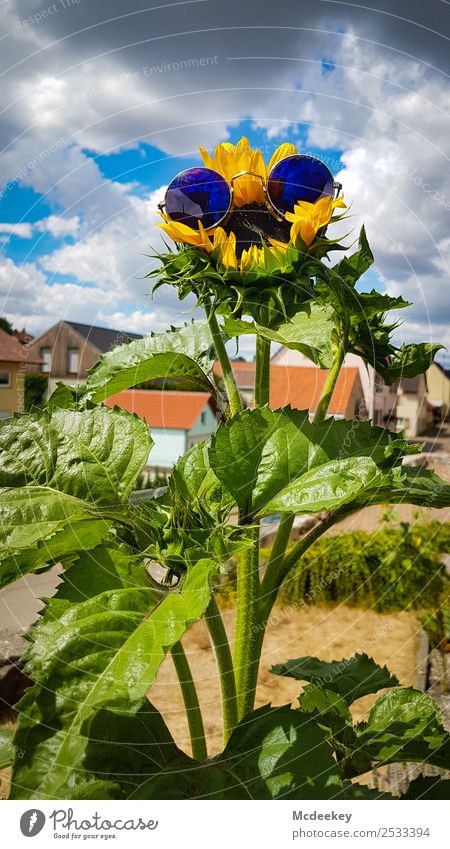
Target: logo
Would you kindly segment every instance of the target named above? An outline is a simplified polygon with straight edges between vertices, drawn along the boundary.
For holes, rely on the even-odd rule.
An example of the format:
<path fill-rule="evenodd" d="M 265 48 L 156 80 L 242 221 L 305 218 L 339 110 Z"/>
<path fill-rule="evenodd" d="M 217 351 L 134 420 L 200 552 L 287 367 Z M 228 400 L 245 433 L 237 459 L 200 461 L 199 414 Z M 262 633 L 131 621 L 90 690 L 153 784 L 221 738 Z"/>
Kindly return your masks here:
<path fill-rule="evenodd" d="M 43 812 L 37 809 L 30 809 L 22 814 L 20 821 L 20 828 L 23 835 L 29 837 L 33 837 L 40 833 L 45 823 L 46 818 Z"/>

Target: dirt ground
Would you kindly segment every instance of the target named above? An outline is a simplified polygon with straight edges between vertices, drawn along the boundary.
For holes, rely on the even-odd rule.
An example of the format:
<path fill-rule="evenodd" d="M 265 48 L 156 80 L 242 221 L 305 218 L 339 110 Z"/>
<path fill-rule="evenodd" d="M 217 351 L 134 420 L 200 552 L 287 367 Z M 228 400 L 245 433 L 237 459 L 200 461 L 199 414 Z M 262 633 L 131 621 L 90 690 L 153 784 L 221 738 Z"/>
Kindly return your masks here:
<path fill-rule="evenodd" d="M 404 686 L 414 686 L 418 642 L 419 620 L 415 613 L 381 614 L 371 611 L 340 606 L 332 608 L 309 607 L 298 611 L 288 607 L 276 607 L 269 623 L 264 644 L 257 694 L 257 706 L 270 703 L 274 705 L 295 704 L 303 686 L 294 680 L 273 675 L 269 670 L 272 664 L 306 655 L 317 656 L 324 660 L 345 659 L 359 651 L 368 653 L 381 665 L 386 664 Z M 209 745 L 209 755 L 221 749 L 221 717 L 220 696 L 213 653 L 211 649 L 205 624 L 199 621 L 186 634 L 183 642 L 197 687 Z M 189 753 L 189 733 L 179 686 L 171 659 L 167 658 L 160 669 L 156 682 L 149 694 L 152 702 L 162 713 L 178 745 Z M 354 704 L 353 715 L 357 721 L 365 718 L 375 697 L 368 696 Z M 232 611 L 225 611 L 226 626 L 231 630 Z"/>

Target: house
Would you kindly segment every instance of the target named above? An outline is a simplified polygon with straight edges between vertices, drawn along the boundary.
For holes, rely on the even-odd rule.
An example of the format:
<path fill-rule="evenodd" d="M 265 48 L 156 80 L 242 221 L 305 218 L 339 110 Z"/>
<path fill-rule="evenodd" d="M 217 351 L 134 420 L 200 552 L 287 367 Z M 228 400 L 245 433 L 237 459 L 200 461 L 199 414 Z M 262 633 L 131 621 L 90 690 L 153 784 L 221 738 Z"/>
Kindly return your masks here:
<path fill-rule="evenodd" d="M 53 391 L 56 382 L 60 380 L 72 385 L 85 380 L 87 372 L 97 361 L 100 355 L 119 345 L 124 344 L 131 339 L 140 339 L 142 335 L 62 320 L 26 346 L 31 355 L 41 361 L 41 372 L 49 375 L 49 394 Z"/>
<path fill-rule="evenodd" d="M 297 409 L 307 409 L 314 413 L 322 393 L 328 372 L 317 367 L 281 365 L 270 365 L 270 408 L 275 409 L 289 405 Z M 359 368 L 349 367 L 341 370 L 330 403 L 329 414 L 338 418 L 355 419 L 363 419 L 367 418 L 363 387 L 361 382 Z M 247 406 L 253 406 L 255 364 L 249 362 L 233 361 L 232 365 L 237 385 Z M 216 366 L 216 372 L 220 375 L 220 367 Z"/>
<path fill-rule="evenodd" d="M 439 419 L 442 420 L 446 419 L 450 410 L 450 371 L 445 369 L 442 365 L 437 362 L 433 362 L 426 373 L 426 377 L 428 389 L 428 399 L 433 408 L 439 412 Z"/>
<path fill-rule="evenodd" d="M 147 422 L 154 444 L 150 452 L 148 464 L 155 473 L 170 471 L 179 458 L 196 443 L 207 438 L 215 431 L 217 423 L 216 415 L 217 409 L 210 395 L 201 392 L 144 390 L 124 390 L 105 400 L 105 404 L 111 407 L 117 406 L 134 413 Z"/>
<path fill-rule="evenodd" d="M 39 367 L 39 361 L 20 343 L 16 337 L 0 329 L 0 419 L 8 418 L 15 412 L 22 412 L 24 408 L 24 380 L 28 365 L 32 365 L 35 369 Z"/>
<path fill-rule="evenodd" d="M 349 353 L 345 357 L 341 372 L 347 368 L 357 368 L 362 389 L 366 411 L 365 417 L 372 419 L 374 424 L 381 425 L 386 421 L 388 415 L 392 413 L 388 389 L 372 367 L 366 365 L 362 358 L 355 354 Z M 296 366 L 301 366 L 305 368 L 318 369 L 315 364 L 300 352 L 281 346 L 271 357 L 271 365 Z"/>
<path fill-rule="evenodd" d="M 407 437 L 415 437 L 426 432 L 431 426 L 433 422 L 432 406 L 428 403 L 427 392 L 427 379 L 424 373 L 413 378 L 402 378 L 390 388 L 396 397 L 396 424 L 397 430 L 405 430 Z"/>

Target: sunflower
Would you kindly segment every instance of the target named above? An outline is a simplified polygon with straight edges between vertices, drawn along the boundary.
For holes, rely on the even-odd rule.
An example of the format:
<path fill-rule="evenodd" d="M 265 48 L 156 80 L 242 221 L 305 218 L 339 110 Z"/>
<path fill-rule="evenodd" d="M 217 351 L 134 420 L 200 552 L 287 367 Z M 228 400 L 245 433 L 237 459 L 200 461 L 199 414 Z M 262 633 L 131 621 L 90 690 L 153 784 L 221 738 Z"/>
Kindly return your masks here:
<path fill-rule="evenodd" d="M 220 143 L 216 148 L 213 157 L 200 146 L 200 152 L 205 166 L 220 173 L 230 185 L 233 177 L 243 172 L 250 172 L 233 181 L 233 209 L 224 226 L 216 227 L 213 232 L 207 233 L 199 222 L 198 231 L 180 222 L 174 222 L 162 212 L 163 221 L 159 226 L 178 244 L 192 245 L 201 249 L 211 256 L 211 261 L 217 269 L 234 270 L 243 273 L 252 270 L 269 268 L 273 272 L 278 264 L 280 271 L 285 264 L 284 255 L 289 246 L 299 251 L 310 250 L 314 245 L 317 234 L 333 220 L 334 209 L 345 207 L 343 199 L 322 198 L 315 203 L 297 201 L 292 213 L 288 212 L 280 221 L 268 210 L 263 187 L 272 168 L 281 160 L 297 153 L 295 146 L 289 143 L 283 143 L 276 149 L 266 167 L 261 151 L 252 149 L 247 138 L 243 137 L 235 146 L 228 142 Z"/>

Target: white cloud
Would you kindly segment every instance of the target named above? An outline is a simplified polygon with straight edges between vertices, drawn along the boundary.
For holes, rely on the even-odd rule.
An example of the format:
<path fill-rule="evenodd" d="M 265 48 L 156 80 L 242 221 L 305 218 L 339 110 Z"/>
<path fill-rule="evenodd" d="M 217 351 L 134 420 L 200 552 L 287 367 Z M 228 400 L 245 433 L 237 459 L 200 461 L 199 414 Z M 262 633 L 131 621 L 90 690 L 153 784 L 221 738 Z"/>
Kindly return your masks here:
<path fill-rule="evenodd" d="M 80 228 L 80 218 L 78 215 L 67 218 L 55 215 L 52 215 L 37 222 L 36 229 L 42 232 L 48 232 L 54 237 L 59 238 L 76 235 Z"/>
<path fill-rule="evenodd" d="M 32 225 L 28 223 L 22 222 L 24 223 L 0 223 L 0 233 L 10 235 L 14 235 L 23 238 L 27 239 L 31 238 L 33 230 Z"/>

